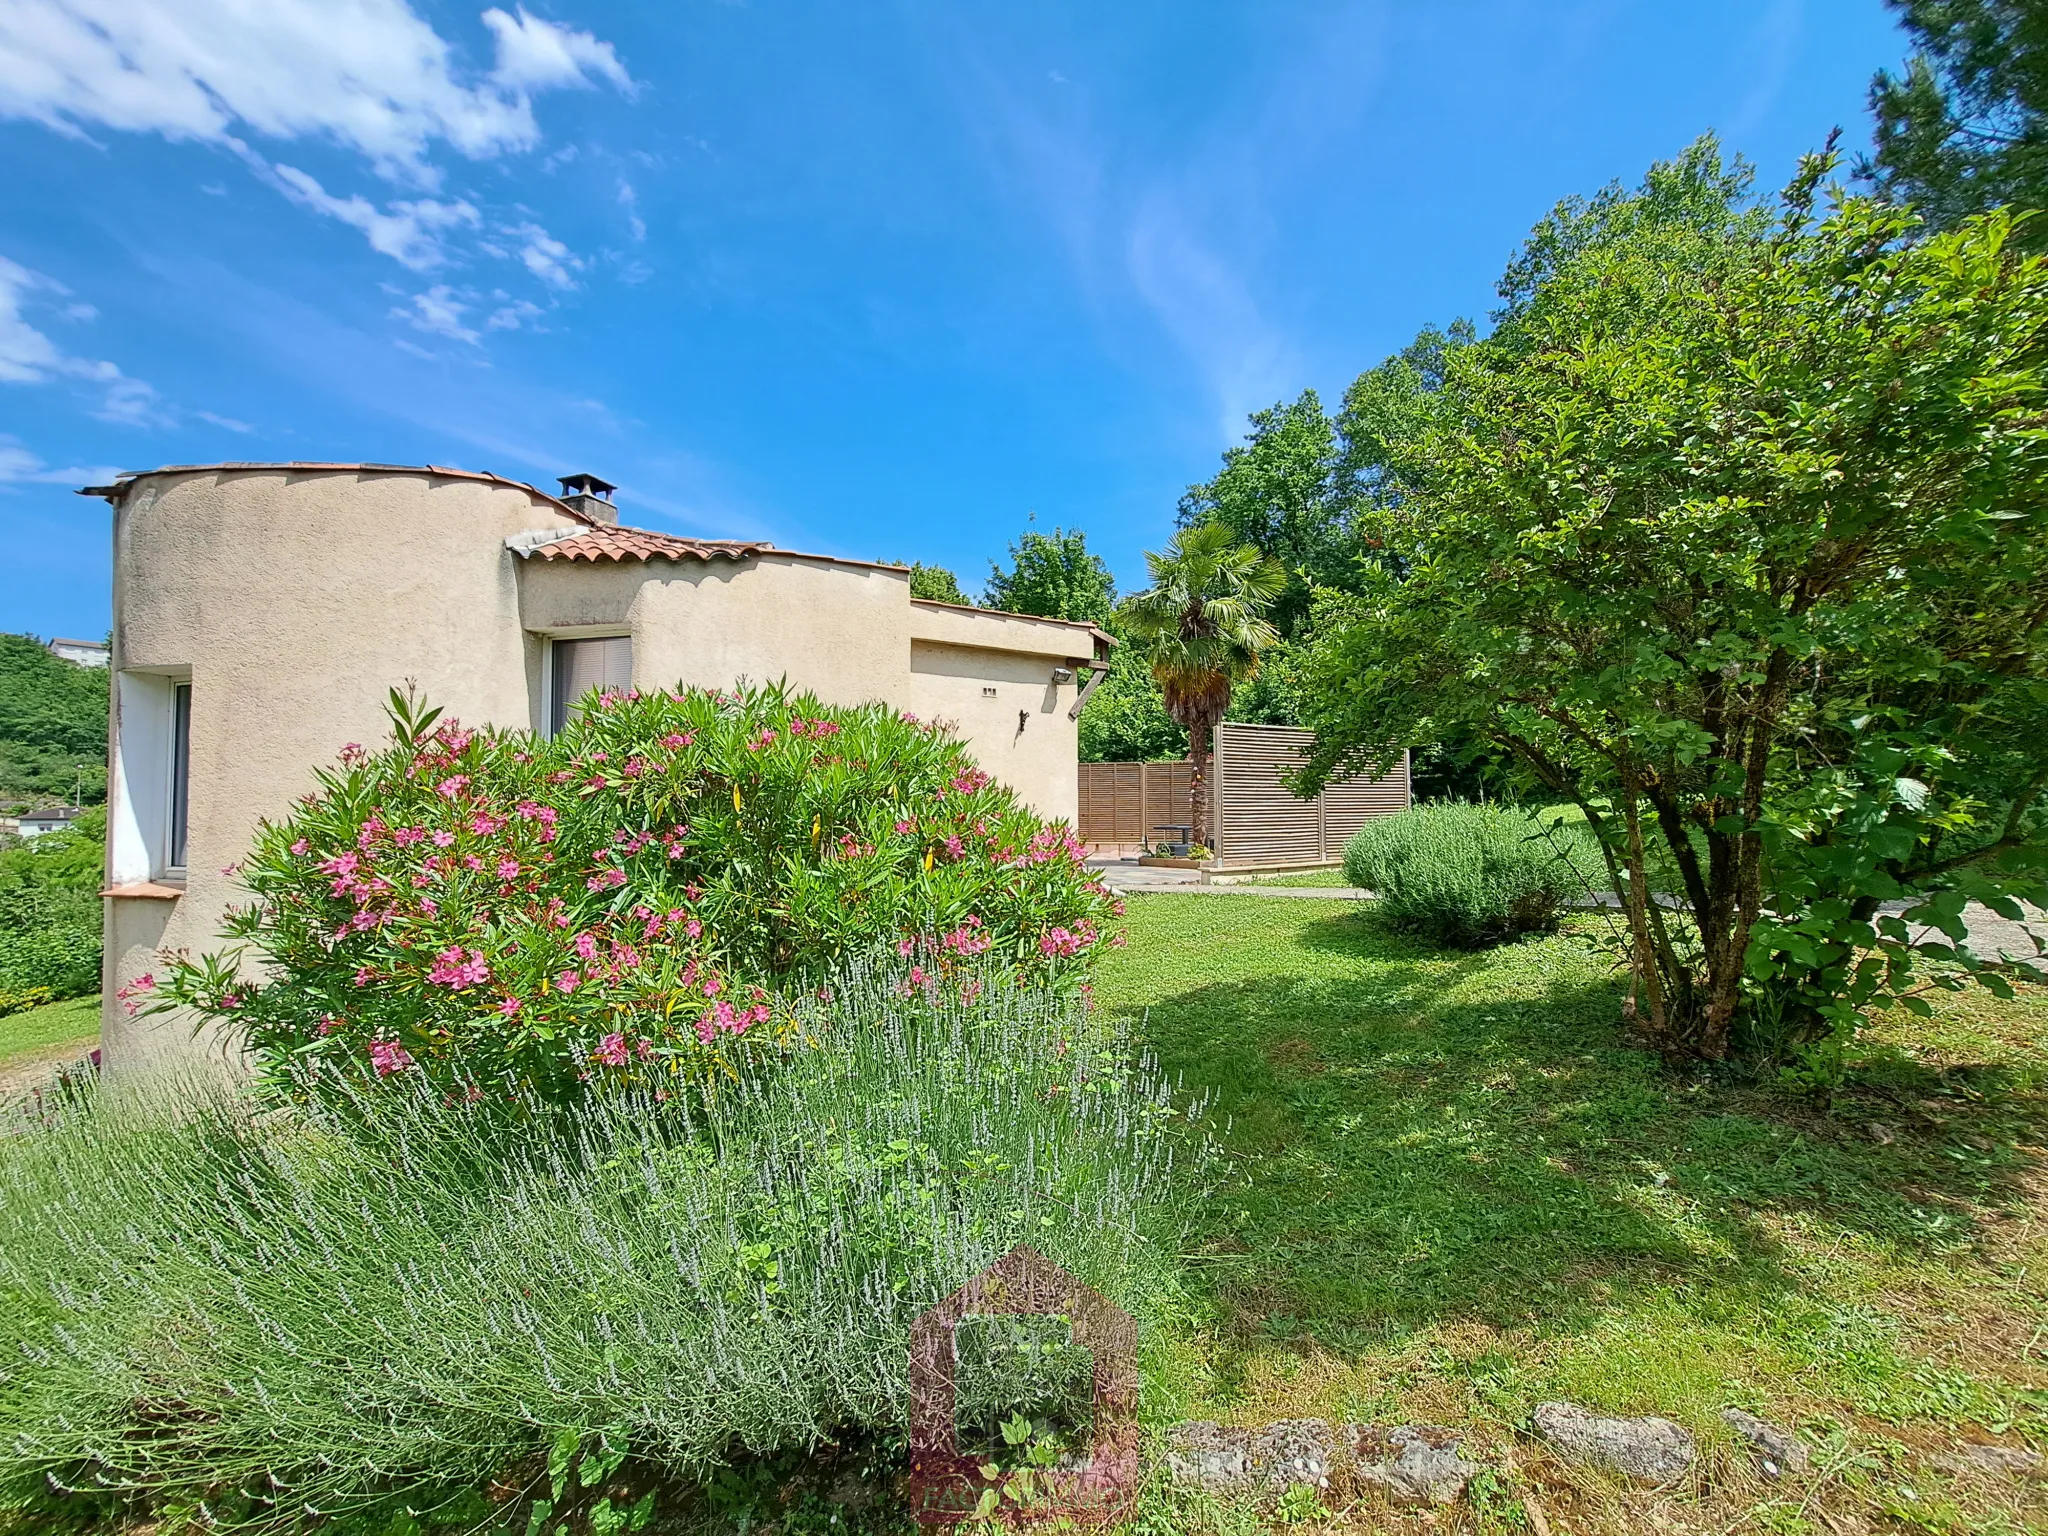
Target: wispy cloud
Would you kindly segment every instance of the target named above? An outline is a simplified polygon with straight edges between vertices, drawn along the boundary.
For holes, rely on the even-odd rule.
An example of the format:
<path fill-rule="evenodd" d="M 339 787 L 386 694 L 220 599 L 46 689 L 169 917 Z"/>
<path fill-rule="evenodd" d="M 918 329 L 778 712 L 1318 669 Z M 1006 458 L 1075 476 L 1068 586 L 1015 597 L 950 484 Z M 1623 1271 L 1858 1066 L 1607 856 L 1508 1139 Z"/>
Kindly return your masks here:
<path fill-rule="evenodd" d="M 567 290 L 577 286 L 571 269 L 584 265 L 566 244 L 554 238 L 539 224 L 529 221 L 506 228 L 503 232 L 520 242 L 518 256 L 523 265 L 536 277 L 556 288 Z"/>
<path fill-rule="evenodd" d="M 292 166 L 280 164 L 270 170 L 276 182 L 294 202 L 361 230 L 373 249 L 416 271 L 443 265 L 450 259 L 445 239 L 451 231 L 478 227 L 482 219 L 477 209 L 466 201 L 441 202 L 429 199 L 391 201 L 382 211 L 359 194 L 341 199 L 330 194 L 314 177 Z"/>
<path fill-rule="evenodd" d="M 479 332 L 463 323 L 463 317 L 472 306 L 447 285 L 435 285 L 426 291 L 413 295 L 408 305 L 391 309 L 391 316 L 405 320 L 417 330 L 474 345 L 479 341 Z"/>
<path fill-rule="evenodd" d="M 0 382 L 28 385 L 67 378 L 93 387 L 98 402 L 93 414 L 105 420 L 130 425 L 152 424 L 164 418 L 156 390 L 146 382 L 126 376 L 114 362 L 72 355 L 29 321 L 24 311 L 37 295 L 48 295 L 53 301 L 68 298 L 71 291 L 58 281 L 0 256 Z M 87 305 L 72 304 L 61 307 L 65 319 L 87 320 L 97 312 Z"/>
<path fill-rule="evenodd" d="M 631 183 L 621 177 L 618 183 L 618 202 L 626 211 L 633 240 L 637 243 L 643 243 L 647 236 L 647 227 L 640 214 L 637 193 Z"/>
<path fill-rule="evenodd" d="M 108 482 L 121 471 L 108 465 L 51 467 L 14 437 L 0 434 L 0 484 L 48 484 L 76 486 Z"/>

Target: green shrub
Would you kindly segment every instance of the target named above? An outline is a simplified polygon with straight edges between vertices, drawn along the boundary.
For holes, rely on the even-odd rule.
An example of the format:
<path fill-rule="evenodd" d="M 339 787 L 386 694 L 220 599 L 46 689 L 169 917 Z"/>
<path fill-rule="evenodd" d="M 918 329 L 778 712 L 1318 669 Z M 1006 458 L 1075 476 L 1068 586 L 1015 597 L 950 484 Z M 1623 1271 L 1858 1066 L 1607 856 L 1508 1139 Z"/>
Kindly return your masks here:
<path fill-rule="evenodd" d="M 748 1043 L 789 1029 L 790 1004 L 845 958 L 885 941 L 897 947 L 914 985 L 982 956 L 1068 989 L 1080 987 L 1115 902 L 1084 868 L 1085 850 L 1065 825 L 1044 823 L 980 769 L 947 731 L 875 705 L 847 710 L 774 688 L 597 697 L 560 736 L 464 728 L 393 694 L 394 743 L 379 753 L 352 746 L 286 820 L 262 826 L 240 874 L 257 901 L 227 924 L 261 962 L 261 979 L 235 955 L 166 960 L 129 1005 L 190 1008 L 240 1030 L 274 1079 L 345 1063 L 364 1078 L 420 1072 L 445 1084 L 510 1079 L 559 1098 L 589 1080 L 608 1088 L 664 1083 L 727 1067 Z"/>
<path fill-rule="evenodd" d="M 1571 868 L 1543 838 L 1536 820 L 1523 810 L 1443 801 L 1368 822 L 1346 845 L 1346 880 L 1375 894 L 1381 914 L 1397 927 L 1451 947 L 1476 948 L 1557 927 L 1565 903 L 1577 883 Z"/>
<path fill-rule="evenodd" d="M 0 993 L 46 992 L 45 1001 L 89 994 L 99 989 L 101 973 L 101 905 L 98 895 L 102 863 L 104 811 L 96 808 L 86 811 L 71 828 L 46 834 L 0 852 Z"/>
<path fill-rule="evenodd" d="M 732 1457 L 808 1448 L 829 1437 L 898 1439 L 908 1420 L 906 1342 L 913 1319 L 1019 1242 L 1028 1242 L 1136 1315 L 1145 1338 L 1171 1307 L 1184 1189 L 1206 1154 L 1157 1073 L 1101 1034 L 1080 1004 L 991 971 L 971 1003 L 951 986 L 904 998 L 892 970 L 848 977 L 804 1009 L 806 1034 L 843 1042 L 837 1050 L 787 1049 L 743 1076 L 672 1094 L 590 1095 L 565 1106 L 522 1095 L 523 1128 L 409 1074 L 359 1092 L 357 1113 L 333 1114 L 321 1098 L 265 1109 L 242 1100 L 91 1095 L 8 1140 L 0 1166 L 0 1508 L 48 1488 L 125 1491 L 146 1503 L 253 1498 L 282 1525 L 307 1507 L 334 1512 L 405 1486 L 525 1484 L 547 1446 L 597 1437 L 670 1476 L 693 1477 Z M 1009 1372 L 1006 1389 L 1028 1402 L 1060 1401 L 1070 1360 L 1050 1350 L 1045 1379 Z"/>

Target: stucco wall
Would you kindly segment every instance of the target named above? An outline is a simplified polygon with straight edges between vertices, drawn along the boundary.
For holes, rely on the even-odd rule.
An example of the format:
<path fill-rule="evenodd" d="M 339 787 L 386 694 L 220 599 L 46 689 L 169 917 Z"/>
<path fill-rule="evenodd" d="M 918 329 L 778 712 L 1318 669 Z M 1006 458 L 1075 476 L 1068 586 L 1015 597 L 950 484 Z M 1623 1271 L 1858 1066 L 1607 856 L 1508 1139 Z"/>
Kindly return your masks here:
<path fill-rule="evenodd" d="M 266 470 L 147 476 L 116 508 L 113 665 L 118 673 L 190 678 L 192 692 L 187 892 L 175 901 L 115 898 L 108 902 L 103 1040 L 108 1064 L 118 1071 L 165 1056 L 190 1058 L 189 1028 L 175 1020 L 130 1020 L 112 993 L 147 968 L 154 947 L 208 947 L 226 906 L 241 895 L 222 868 L 239 858 L 257 821 L 313 787 L 312 771 L 348 741 L 375 742 L 385 733 L 382 703 L 393 682 L 410 677 L 451 714 L 475 721 L 525 724 L 533 717 L 541 650 L 520 626 L 515 572 L 502 540 L 518 530 L 574 524 L 544 501 L 513 487 L 414 475 Z M 109 797 L 110 883 L 118 886 L 160 874 L 160 814 L 136 814 L 160 768 L 148 696 L 116 688 Z M 148 749 L 123 762 L 123 711 Z"/>
<path fill-rule="evenodd" d="M 522 618 L 528 630 L 562 633 L 597 627 L 632 633 L 634 685 L 646 689 L 688 685 L 725 688 L 744 678 L 760 684 L 782 678 L 836 705 L 900 699 L 908 682 L 909 624 L 908 573 L 768 554 L 742 562 L 729 560 L 605 562 L 526 560 L 522 574 Z"/>
<path fill-rule="evenodd" d="M 1077 685 L 1052 681 L 1053 670 L 1065 664 L 1063 657 L 916 641 L 911 647 L 911 674 L 907 708 L 924 718 L 953 724 L 978 762 L 1043 816 L 1075 822 L 1078 815 L 1078 725 L 1067 717 Z"/>

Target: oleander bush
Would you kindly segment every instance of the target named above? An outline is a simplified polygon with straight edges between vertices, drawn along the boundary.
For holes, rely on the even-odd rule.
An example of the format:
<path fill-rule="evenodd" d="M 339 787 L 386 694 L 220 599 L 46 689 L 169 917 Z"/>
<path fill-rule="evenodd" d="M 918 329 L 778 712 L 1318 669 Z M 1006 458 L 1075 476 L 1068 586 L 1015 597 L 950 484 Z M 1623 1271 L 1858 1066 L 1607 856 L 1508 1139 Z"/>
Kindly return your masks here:
<path fill-rule="evenodd" d="M 239 874 L 255 899 L 228 922 L 241 951 L 166 959 L 126 1000 L 133 1009 L 189 1009 L 240 1030 L 271 1083 L 332 1082 L 335 1065 L 372 1079 L 419 1073 L 443 1085 L 510 1082 L 548 1096 L 659 1085 L 732 1066 L 745 1049 L 792 1028 L 792 1003 L 847 957 L 885 941 L 913 963 L 919 982 L 987 961 L 1055 988 L 1079 989 L 1116 903 L 1084 869 L 1084 849 L 1066 825 L 1045 823 L 978 767 L 948 730 L 881 707 L 840 708 L 776 687 L 594 697 L 566 731 L 547 741 L 522 731 L 468 729 L 393 692 L 393 741 L 379 752 L 352 745 L 287 818 L 263 825 Z"/>
<path fill-rule="evenodd" d="M 888 953 L 799 1007 L 806 1038 L 831 1036 L 839 1048 L 782 1047 L 737 1079 L 699 1079 L 660 1099 L 641 1085 L 558 1104 L 520 1089 L 530 1115 L 556 1122 L 549 1136 L 408 1073 L 374 1084 L 334 1067 L 352 1110 L 319 1093 L 286 1104 L 192 1094 L 156 1102 L 92 1090 L 10 1137 L 0 1165 L 0 1507 L 33 1503 L 52 1487 L 153 1506 L 195 1497 L 283 1526 L 309 1508 L 333 1514 L 405 1487 L 533 1487 L 532 1459 L 559 1442 L 606 1443 L 669 1478 L 698 1478 L 720 1463 L 854 1437 L 900 1438 L 907 1421 L 906 1345 L 913 1318 L 1020 1242 L 1028 1242 L 1135 1314 L 1147 1331 L 1177 1306 L 1172 1258 L 1207 1153 L 1161 1076 L 1088 1015 L 1083 1004 L 978 962 L 979 988 L 906 985 L 908 962 Z M 1013 1371 L 990 1378 L 1022 1400 L 1057 1395 L 1072 1362 L 1048 1351 L 1043 1383 Z M 963 1400 L 963 1421 L 1002 1406 Z"/>
<path fill-rule="evenodd" d="M 1510 807 L 1439 801 L 1366 823 L 1347 845 L 1344 864 L 1347 881 L 1374 893 L 1380 914 L 1393 926 L 1450 947 L 1478 948 L 1558 927 L 1566 902 L 1580 879 L 1529 813 Z"/>

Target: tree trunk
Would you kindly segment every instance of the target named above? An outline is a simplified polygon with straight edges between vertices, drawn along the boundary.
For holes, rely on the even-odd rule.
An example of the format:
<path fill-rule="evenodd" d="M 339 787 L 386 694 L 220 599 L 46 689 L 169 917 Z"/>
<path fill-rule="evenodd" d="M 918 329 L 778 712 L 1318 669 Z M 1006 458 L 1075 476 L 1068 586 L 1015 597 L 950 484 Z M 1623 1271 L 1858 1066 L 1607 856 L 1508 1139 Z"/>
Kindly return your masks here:
<path fill-rule="evenodd" d="M 1212 831 L 1211 786 L 1209 773 L 1213 749 L 1213 724 L 1205 719 L 1189 730 L 1191 770 L 1190 786 L 1191 842 L 1209 846 Z"/>

